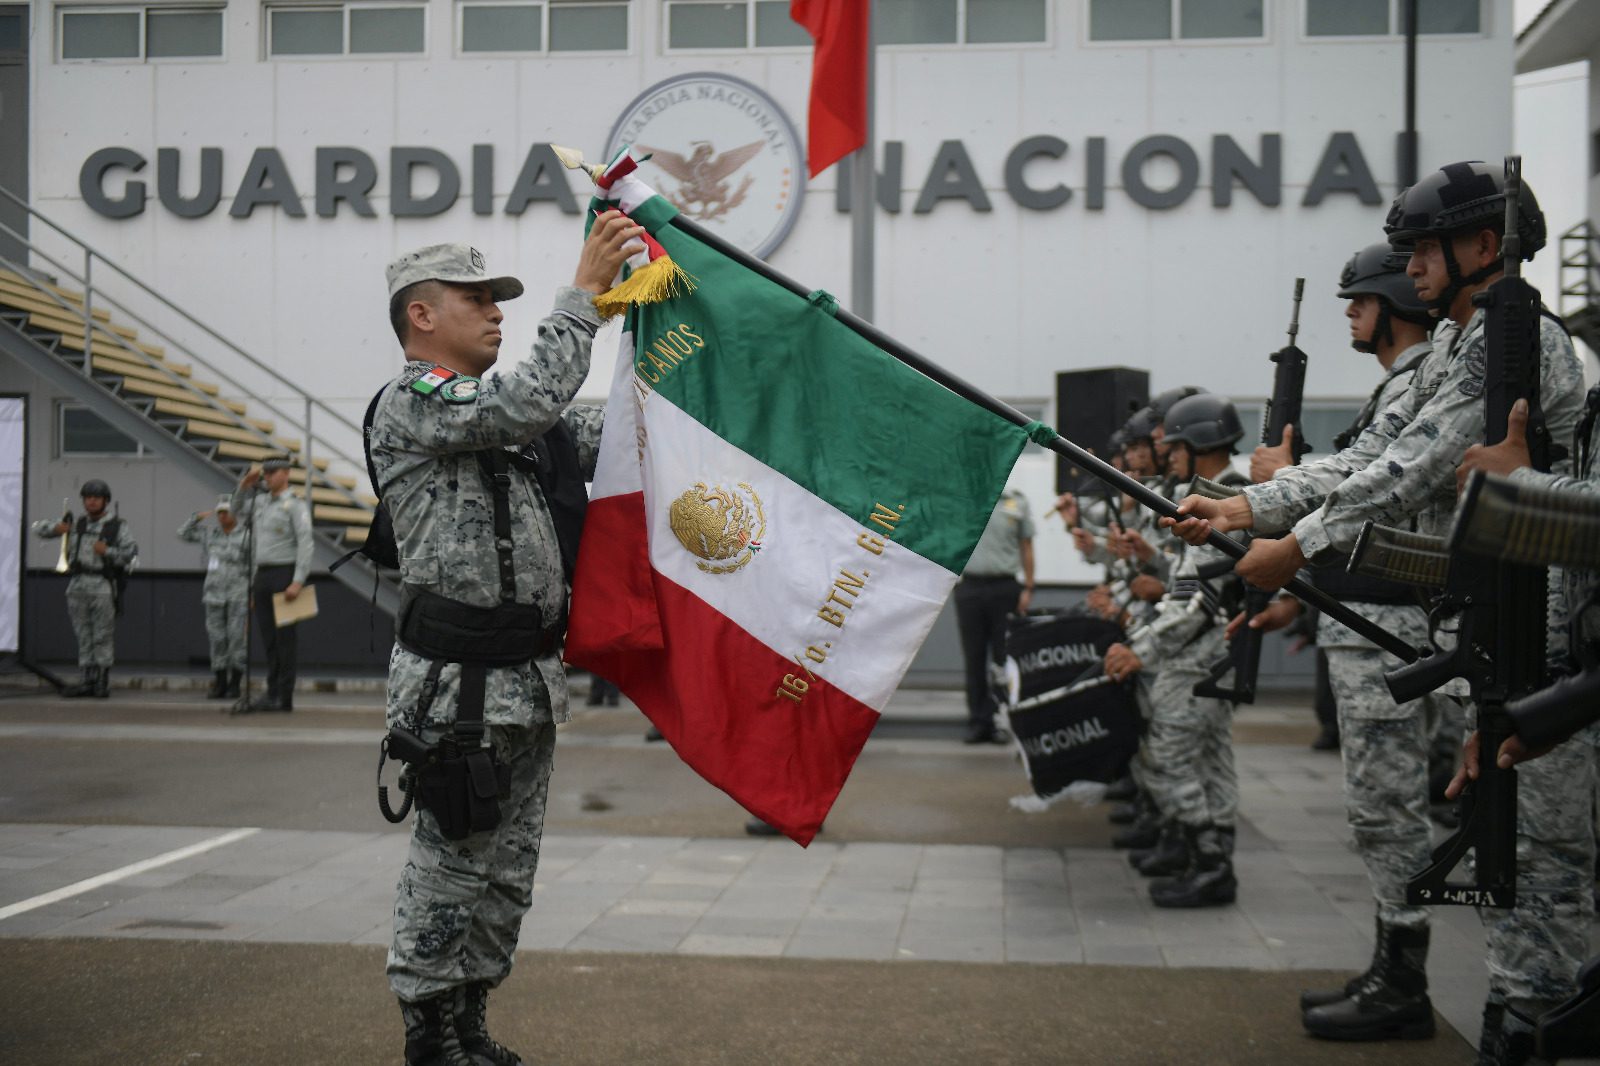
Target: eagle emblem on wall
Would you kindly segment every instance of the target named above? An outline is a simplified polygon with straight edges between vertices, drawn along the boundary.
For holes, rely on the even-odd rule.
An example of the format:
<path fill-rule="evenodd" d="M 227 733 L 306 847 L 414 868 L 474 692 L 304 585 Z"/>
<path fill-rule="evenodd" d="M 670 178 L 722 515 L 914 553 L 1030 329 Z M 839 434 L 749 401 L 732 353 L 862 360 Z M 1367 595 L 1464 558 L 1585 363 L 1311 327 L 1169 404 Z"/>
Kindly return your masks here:
<path fill-rule="evenodd" d="M 668 150 L 640 145 L 639 151 L 650 153 L 653 162 L 680 184 L 676 192 L 665 192 L 666 198 L 688 217 L 702 222 L 716 219 L 742 203 L 754 179 L 746 174 L 735 188 L 730 188 L 732 175 L 762 151 L 765 141 L 756 141 L 718 154 L 710 141 L 698 140 L 691 143 L 688 156 Z"/>

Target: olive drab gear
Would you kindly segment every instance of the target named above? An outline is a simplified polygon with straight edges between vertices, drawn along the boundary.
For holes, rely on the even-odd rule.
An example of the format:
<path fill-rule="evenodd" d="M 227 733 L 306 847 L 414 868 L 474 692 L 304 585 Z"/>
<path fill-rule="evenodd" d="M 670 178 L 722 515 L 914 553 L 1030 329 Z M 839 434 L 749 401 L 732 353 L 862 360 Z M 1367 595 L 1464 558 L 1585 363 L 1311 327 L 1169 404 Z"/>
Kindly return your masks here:
<path fill-rule="evenodd" d="M 1364 340 L 1352 340 L 1352 347 L 1367 354 L 1375 354 L 1380 341 L 1393 344 L 1392 317 L 1418 325 L 1431 326 L 1432 319 L 1426 304 L 1417 297 L 1414 285 L 1405 272 L 1407 257 L 1386 242 L 1376 242 L 1355 253 L 1341 271 L 1337 296 L 1344 299 L 1352 299 L 1360 295 L 1375 295 L 1379 302 L 1378 319 L 1371 336 Z"/>
<path fill-rule="evenodd" d="M 107 483 L 99 479 L 92 479 L 85 482 L 80 491 L 80 497 L 86 497 L 97 496 L 103 498 L 109 503 L 111 496 L 111 491 Z"/>
<path fill-rule="evenodd" d="M 1436 311 L 1445 312 L 1462 288 L 1487 280 L 1503 268 L 1498 259 L 1467 276 L 1462 274 L 1449 238 L 1487 228 L 1503 236 L 1506 205 L 1503 169 L 1478 160 L 1447 164 L 1402 192 L 1392 204 L 1383 228 L 1392 247 L 1407 255 L 1421 238 L 1439 238 L 1450 282 L 1430 304 Z M 1531 260 L 1547 241 L 1546 221 L 1531 189 L 1523 182 L 1518 202 L 1518 232 L 1523 260 Z"/>
<path fill-rule="evenodd" d="M 1242 438 L 1244 431 L 1234 405 L 1226 398 L 1215 394 L 1199 393 L 1179 400 L 1167 411 L 1163 420 L 1165 444 L 1185 444 L 1198 454 L 1228 448 Z"/>

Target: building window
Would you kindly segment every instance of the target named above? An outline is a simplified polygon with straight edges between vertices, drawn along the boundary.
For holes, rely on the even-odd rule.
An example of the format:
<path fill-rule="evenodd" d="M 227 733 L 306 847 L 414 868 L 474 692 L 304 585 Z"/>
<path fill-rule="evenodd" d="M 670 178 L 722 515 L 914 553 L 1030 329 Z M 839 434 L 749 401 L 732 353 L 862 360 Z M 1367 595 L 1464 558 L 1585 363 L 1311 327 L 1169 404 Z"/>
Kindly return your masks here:
<path fill-rule="evenodd" d="M 123 60 L 219 58 L 223 55 L 223 12 L 214 8 L 151 7 L 125 7 L 113 9 L 61 9 L 58 36 L 60 60 Z"/>
<path fill-rule="evenodd" d="M 425 8 L 419 5 L 389 6 L 365 4 L 324 6 L 285 6 L 268 8 L 268 52 L 271 57 L 332 56 L 348 54 L 380 54 L 393 55 L 420 54 L 425 51 Z"/>
<path fill-rule="evenodd" d="M 879 45 L 930 44 L 952 45 L 1043 42 L 1047 40 L 1048 0 L 878 0 L 874 5 L 874 37 Z M 685 50 L 810 47 L 810 35 L 789 17 L 788 3 L 778 0 L 667 0 L 667 48 Z"/>
<path fill-rule="evenodd" d="M 15 11 L 0 11 L 0 53 L 9 54 L 27 52 L 27 14 L 26 9 Z"/>
<path fill-rule="evenodd" d="M 1207 39 L 1258 40 L 1265 36 L 1263 0 L 1090 0 L 1089 38 L 1095 41 L 1196 40 Z"/>
<path fill-rule="evenodd" d="M 1407 27 L 1408 5 L 1406 0 L 1306 0 L 1306 36 L 1333 36 L 1350 37 L 1404 35 Z M 1418 0 L 1418 34 L 1477 34 L 1481 32 L 1481 0 Z"/>
<path fill-rule="evenodd" d="M 89 409 L 75 404 L 62 403 L 58 407 L 58 449 L 61 456 L 143 455 L 143 447 L 135 440 L 116 429 Z"/>
<path fill-rule="evenodd" d="M 628 46 L 628 4 L 625 0 L 592 0 L 588 2 L 569 2 L 551 0 L 545 3 L 460 3 L 460 49 L 462 53 L 507 53 L 577 51 L 626 51 Z"/>

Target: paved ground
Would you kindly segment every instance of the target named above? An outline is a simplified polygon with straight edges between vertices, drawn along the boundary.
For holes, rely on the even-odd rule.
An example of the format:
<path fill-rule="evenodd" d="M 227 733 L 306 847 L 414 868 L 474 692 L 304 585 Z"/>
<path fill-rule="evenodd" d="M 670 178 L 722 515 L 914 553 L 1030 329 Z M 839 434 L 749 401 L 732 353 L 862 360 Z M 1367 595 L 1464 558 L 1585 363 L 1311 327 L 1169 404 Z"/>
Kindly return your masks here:
<path fill-rule="evenodd" d="M 896 700 L 812 848 L 743 836 L 741 811 L 642 735 L 643 721 L 629 708 L 586 711 L 562 732 L 536 900 L 522 933 L 523 958 L 492 1015 L 507 1039 L 557 1062 L 1468 1062 L 1485 984 L 1477 917 L 1459 909 L 1442 913 L 1429 966 L 1441 1036 L 1402 1047 L 1324 1045 L 1301 1034 L 1293 1002 L 1300 988 L 1364 966 L 1371 944 L 1371 899 L 1344 825 L 1337 757 L 1309 751 L 1310 714 L 1289 702 L 1242 709 L 1237 724 L 1242 797 L 1238 906 L 1189 914 L 1154 910 L 1110 837 L 1103 809 L 1067 805 L 1028 815 L 1006 805 L 1026 784 L 1007 749 L 959 745 L 959 702 L 951 693 L 905 692 Z M 0 1062 L 105 1062 L 117 1051 L 137 1062 L 396 1062 L 398 1024 L 380 969 L 405 834 L 377 818 L 370 789 L 381 716 L 372 692 L 307 693 L 292 716 L 229 718 L 190 694 L 156 690 L 70 704 L 23 694 L 0 702 L 0 1004 Z"/>

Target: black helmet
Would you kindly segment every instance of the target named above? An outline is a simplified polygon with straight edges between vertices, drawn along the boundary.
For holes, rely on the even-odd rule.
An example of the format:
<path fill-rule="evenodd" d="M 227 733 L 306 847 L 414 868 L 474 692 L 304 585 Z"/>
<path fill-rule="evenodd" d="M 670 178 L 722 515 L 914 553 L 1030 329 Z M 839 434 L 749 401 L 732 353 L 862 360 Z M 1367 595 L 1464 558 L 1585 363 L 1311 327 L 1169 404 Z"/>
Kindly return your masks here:
<path fill-rule="evenodd" d="M 1127 439 L 1122 428 L 1117 428 L 1110 436 L 1106 442 L 1104 455 L 1109 456 L 1116 455 L 1122 452 L 1126 446 Z"/>
<path fill-rule="evenodd" d="M 1417 240 L 1426 237 L 1446 237 L 1483 228 L 1503 232 L 1505 215 L 1504 170 L 1479 161 L 1454 162 L 1426 176 L 1400 194 L 1392 204 L 1384 228 L 1390 244 L 1407 253 Z M 1529 260 L 1546 244 L 1547 232 L 1544 216 L 1530 187 L 1523 182 L 1518 204 L 1518 224 L 1522 259 Z"/>
<path fill-rule="evenodd" d="M 1411 279 L 1405 274 L 1406 256 L 1387 242 L 1380 242 L 1368 246 L 1352 256 L 1341 272 L 1338 296 L 1347 299 L 1366 294 L 1377 296 L 1380 302 L 1377 322 L 1369 340 L 1352 340 L 1352 348 L 1370 354 L 1376 352 L 1379 339 L 1393 343 L 1392 317 L 1423 326 L 1431 326 L 1432 320 L 1428 307 L 1417 295 Z"/>
<path fill-rule="evenodd" d="M 1164 442 L 1170 444 L 1185 444 L 1197 452 L 1209 452 L 1228 448 L 1243 437 L 1244 431 L 1235 407 L 1226 397 L 1207 393 L 1201 393 L 1178 400 L 1167 412 L 1164 421 Z"/>
<path fill-rule="evenodd" d="M 1132 414 L 1118 432 L 1123 439 L 1124 447 L 1131 444 L 1152 439 L 1155 429 L 1162 424 L 1162 415 L 1151 406 L 1147 405 Z"/>
<path fill-rule="evenodd" d="M 80 491 L 80 497 L 86 497 L 95 496 L 104 498 L 109 502 L 111 498 L 111 491 L 108 486 L 103 480 L 92 479 L 85 482 Z"/>
<path fill-rule="evenodd" d="M 1206 390 L 1193 386 L 1182 386 L 1176 388 L 1165 390 L 1150 401 L 1149 407 L 1154 410 L 1158 420 L 1165 416 L 1166 412 L 1178 401 L 1187 397 L 1201 393 Z"/>

